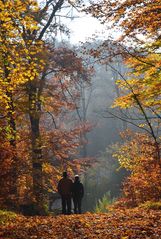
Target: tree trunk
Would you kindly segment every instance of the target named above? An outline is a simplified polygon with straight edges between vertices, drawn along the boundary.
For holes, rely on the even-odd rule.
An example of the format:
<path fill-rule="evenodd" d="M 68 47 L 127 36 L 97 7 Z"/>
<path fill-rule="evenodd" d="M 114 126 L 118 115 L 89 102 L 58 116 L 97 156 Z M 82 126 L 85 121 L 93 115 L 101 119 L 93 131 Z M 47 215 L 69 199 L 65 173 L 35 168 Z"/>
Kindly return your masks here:
<path fill-rule="evenodd" d="M 16 152 L 16 128 L 15 119 L 14 121 L 13 112 L 15 111 L 12 111 L 14 107 L 13 104 L 12 98 L 10 97 L 9 107 L 9 112 L 7 113 L 8 123 L 11 131 L 11 135 L 10 144 L 13 149 L 12 166 L 10 173 L 10 195 L 8 195 L 8 200 L 6 200 L 7 204 L 9 209 L 13 210 L 17 210 L 18 208 L 18 171 L 18 160 Z"/>
<path fill-rule="evenodd" d="M 32 84 L 30 81 L 29 98 L 29 114 L 31 126 L 32 147 L 32 164 L 33 190 L 34 204 L 34 208 L 35 214 L 44 214 L 44 208 L 43 210 L 44 202 L 43 181 L 42 162 L 43 164 L 42 147 L 41 138 L 39 125 L 40 121 L 40 102 L 38 98 L 37 89 L 35 85 L 33 84 L 35 83 L 33 80 Z"/>
<path fill-rule="evenodd" d="M 7 125 L 9 128 L 9 141 L 12 148 L 13 153 L 11 166 L 10 169 L 9 174 L 7 178 L 7 182 L 3 182 L 7 185 L 8 191 L 8 192 L 6 196 L 5 203 L 8 209 L 13 210 L 18 210 L 18 158 L 16 152 L 16 125 L 14 116 L 15 112 L 15 109 L 13 99 L 13 95 L 11 90 L 10 92 L 7 88 L 6 90 L 6 95 L 8 99 L 7 104 L 8 104 L 7 113 Z M 9 71 L 4 63 L 4 68 L 5 78 L 8 82 L 9 81 L 8 77 L 9 73 Z"/>
<path fill-rule="evenodd" d="M 3 182 L 8 185 L 8 192 L 6 196 L 5 203 L 8 209 L 11 210 L 18 210 L 18 158 L 16 152 L 16 126 L 15 121 L 13 115 L 13 110 L 11 113 L 11 109 L 13 109 L 13 104 L 12 100 L 13 99 L 9 98 L 11 100 L 9 103 L 9 110 L 7 114 L 8 124 L 8 125 L 10 129 L 10 134 L 11 139 L 9 141 L 12 148 L 12 151 L 13 153 L 11 166 L 8 177 L 9 182 Z"/>

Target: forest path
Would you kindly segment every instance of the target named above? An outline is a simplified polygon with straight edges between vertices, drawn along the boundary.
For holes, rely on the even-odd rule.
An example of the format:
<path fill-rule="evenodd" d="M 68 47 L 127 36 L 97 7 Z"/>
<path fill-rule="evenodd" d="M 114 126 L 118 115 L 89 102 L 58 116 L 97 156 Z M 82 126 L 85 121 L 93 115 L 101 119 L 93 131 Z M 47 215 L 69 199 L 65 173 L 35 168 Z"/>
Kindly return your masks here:
<path fill-rule="evenodd" d="M 98 238 L 105 239 L 131 239 L 135 238 L 148 239 L 157 239 L 161 238 L 161 211 L 157 210 L 150 210 L 146 211 L 142 209 L 127 209 L 125 210 L 118 210 L 114 212 L 101 214 L 95 214 L 87 213 L 79 215 L 59 216 L 54 217 L 50 216 L 42 217 L 37 216 L 33 217 L 27 217 L 19 216 L 15 219 L 6 225 L 1 225 L 0 234 L 0 239 L 100 239 Z"/>

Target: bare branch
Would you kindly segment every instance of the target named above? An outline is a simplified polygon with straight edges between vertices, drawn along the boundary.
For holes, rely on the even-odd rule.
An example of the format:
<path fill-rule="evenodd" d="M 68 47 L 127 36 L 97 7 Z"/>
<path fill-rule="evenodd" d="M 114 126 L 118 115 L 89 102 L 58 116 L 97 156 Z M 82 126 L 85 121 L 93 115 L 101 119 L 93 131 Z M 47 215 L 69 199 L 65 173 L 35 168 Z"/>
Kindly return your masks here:
<path fill-rule="evenodd" d="M 112 116 L 114 118 L 116 118 L 128 123 L 132 125 L 133 125 L 138 128 L 146 131 L 146 133 L 147 131 L 149 135 L 150 134 L 151 136 L 151 131 L 150 131 L 147 129 L 143 127 L 138 125 L 139 124 L 136 124 L 128 119 L 124 118 L 113 113 L 107 110 L 105 111 Z M 102 117 L 107 118 L 108 118 L 110 117 L 104 116 Z"/>
<path fill-rule="evenodd" d="M 53 114 L 51 112 L 47 111 L 46 113 L 48 113 L 51 117 L 53 121 L 53 123 L 55 127 L 56 130 L 57 128 L 57 127 Z"/>
<path fill-rule="evenodd" d="M 39 38 L 38 36 L 38 40 L 41 40 L 43 37 L 46 31 L 50 25 L 52 21 L 55 16 L 55 13 L 59 10 L 60 10 L 64 2 L 64 0 L 60 0 L 56 3 L 57 4 L 53 6 L 53 10 L 46 24 L 40 33 Z M 51 2 L 50 0 L 49 2 Z"/>

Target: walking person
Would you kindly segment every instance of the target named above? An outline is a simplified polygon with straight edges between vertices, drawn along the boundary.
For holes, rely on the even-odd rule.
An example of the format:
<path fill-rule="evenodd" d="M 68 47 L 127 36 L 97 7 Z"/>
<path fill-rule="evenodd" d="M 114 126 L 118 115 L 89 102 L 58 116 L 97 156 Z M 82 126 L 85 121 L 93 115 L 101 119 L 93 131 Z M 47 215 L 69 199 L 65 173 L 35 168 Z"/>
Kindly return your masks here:
<path fill-rule="evenodd" d="M 81 207 L 82 199 L 84 195 L 84 188 L 82 183 L 81 183 L 78 175 L 75 175 L 75 180 L 73 184 L 72 190 L 72 194 L 74 206 L 74 213 L 77 213 L 75 214 L 80 213 L 81 215 Z"/>
<path fill-rule="evenodd" d="M 71 179 L 68 178 L 67 172 L 63 172 L 63 177 L 58 183 L 58 191 L 61 196 L 62 206 L 62 214 L 71 214 L 71 199 L 72 187 L 73 183 Z"/>

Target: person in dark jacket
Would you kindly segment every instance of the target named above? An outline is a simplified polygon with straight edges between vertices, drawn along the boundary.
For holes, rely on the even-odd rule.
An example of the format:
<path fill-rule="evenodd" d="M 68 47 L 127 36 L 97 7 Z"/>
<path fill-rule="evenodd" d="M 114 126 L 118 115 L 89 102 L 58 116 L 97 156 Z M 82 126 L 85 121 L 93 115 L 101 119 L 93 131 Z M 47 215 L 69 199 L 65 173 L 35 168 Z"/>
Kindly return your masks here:
<path fill-rule="evenodd" d="M 68 178 L 67 172 L 63 172 L 63 177 L 58 183 L 58 188 L 57 186 L 58 191 L 61 196 L 62 206 L 62 214 L 71 214 L 71 201 L 72 187 L 73 183 L 71 179 Z"/>
<path fill-rule="evenodd" d="M 72 194 L 74 206 L 74 213 L 81 213 L 81 205 L 82 199 L 84 195 L 84 188 L 82 183 L 81 183 L 78 175 L 75 175 L 75 180 L 73 184 L 72 190 Z"/>

